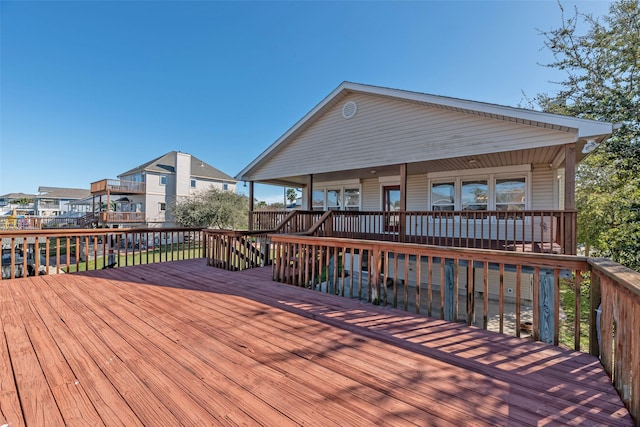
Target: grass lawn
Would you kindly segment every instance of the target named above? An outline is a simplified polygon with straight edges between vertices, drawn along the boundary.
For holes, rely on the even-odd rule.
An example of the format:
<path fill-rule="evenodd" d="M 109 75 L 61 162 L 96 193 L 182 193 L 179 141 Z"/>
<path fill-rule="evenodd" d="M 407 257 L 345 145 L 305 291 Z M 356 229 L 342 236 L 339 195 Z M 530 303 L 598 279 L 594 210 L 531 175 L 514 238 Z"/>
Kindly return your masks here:
<path fill-rule="evenodd" d="M 563 346 L 574 349 L 575 324 L 574 319 L 576 318 L 575 307 L 575 279 L 565 279 L 560 281 L 560 294 L 561 306 L 567 318 L 560 321 L 559 343 Z M 582 281 L 580 293 L 580 312 L 578 313 L 580 320 L 580 350 L 584 352 L 589 350 L 589 321 L 590 299 L 590 283 L 588 279 Z"/>
<path fill-rule="evenodd" d="M 116 253 L 116 257 L 117 266 L 129 266 L 177 260 L 198 258 L 201 257 L 201 247 L 197 247 L 186 245 L 184 246 L 176 244 L 176 245 L 165 247 L 160 247 L 153 249 L 140 251 L 136 251 L 135 254 L 131 253 L 126 254 L 121 250 L 119 258 Z M 71 273 L 79 271 L 84 271 L 101 269 L 109 262 L 102 255 L 94 259 L 92 259 L 87 262 L 82 261 L 77 264 L 70 265 L 69 268 L 63 268 L 64 272 Z M 71 261 L 75 261 L 74 257 Z"/>

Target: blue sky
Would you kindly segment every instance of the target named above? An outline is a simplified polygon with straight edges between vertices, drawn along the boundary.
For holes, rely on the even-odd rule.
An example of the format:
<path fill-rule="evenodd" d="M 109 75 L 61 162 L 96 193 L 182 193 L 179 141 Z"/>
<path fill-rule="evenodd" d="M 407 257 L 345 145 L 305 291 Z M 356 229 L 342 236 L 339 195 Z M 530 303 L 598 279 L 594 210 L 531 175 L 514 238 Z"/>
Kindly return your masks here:
<path fill-rule="evenodd" d="M 89 188 L 90 182 L 112 177 L 174 149 L 189 153 L 234 176 L 343 81 L 376 85 L 513 106 L 524 105 L 526 98 L 557 89 L 550 81 L 562 79 L 561 73 L 538 65 L 552 60 L 538 32 L 560 26 L 560 9 L 555 1 L 344 2 L 86 1 L 0 1 L 0 195 L 12 192 L 36 193 L 38 186 Z M 608 12 L 609 1 L 562 2 L 569 14 L 576 3 L 580 12 L 602 16 Z M 259 187 L 255 195 L 262 201 L 282 200 L 282 189 Z"/>

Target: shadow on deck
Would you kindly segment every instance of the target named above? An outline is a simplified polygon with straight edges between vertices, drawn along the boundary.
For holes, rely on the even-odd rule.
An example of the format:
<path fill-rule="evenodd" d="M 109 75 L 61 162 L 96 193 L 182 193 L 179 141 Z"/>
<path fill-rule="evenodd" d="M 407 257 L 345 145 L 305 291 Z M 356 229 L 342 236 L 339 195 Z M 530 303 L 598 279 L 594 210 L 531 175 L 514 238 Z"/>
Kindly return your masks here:
<path fill-rule="evenodd" d="M 4 281 L 0 289 L 0 325 L 5 333 L 0 345 L 0 424 L 105 425 L 383 425 L 634 425 L 598 360 L 589 355 L 430 318 L 273 282 L 270 267 L 233 273 L 205 266 L 207 261 L 199 259 L 63 275 Z"/>

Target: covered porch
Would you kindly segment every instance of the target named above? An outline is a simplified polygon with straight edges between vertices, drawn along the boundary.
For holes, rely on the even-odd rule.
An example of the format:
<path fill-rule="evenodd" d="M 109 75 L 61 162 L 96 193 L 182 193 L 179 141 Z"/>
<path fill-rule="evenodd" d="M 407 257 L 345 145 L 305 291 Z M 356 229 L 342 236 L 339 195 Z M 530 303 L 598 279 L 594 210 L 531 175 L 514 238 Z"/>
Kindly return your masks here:
<path fill-rule="evenodd" d="M 310 228 L 330 228 L 334 236 L 524 251 L 569 254 L 577 254 L 576 226 L 575 179 L 577 164 L 617 129 L 614 124 L 478 102 L 360 84 L 344 82 L 251 162 L 235 178 L 249 183 L 250 210 L 254 219 L 248 226 L 253 230 L 265 230 L 262 215 L 254 212 L 254 184 L 268 184 L 302 189 L 302 210 L 331 213 L 331 225 L 312 224 Z"/>

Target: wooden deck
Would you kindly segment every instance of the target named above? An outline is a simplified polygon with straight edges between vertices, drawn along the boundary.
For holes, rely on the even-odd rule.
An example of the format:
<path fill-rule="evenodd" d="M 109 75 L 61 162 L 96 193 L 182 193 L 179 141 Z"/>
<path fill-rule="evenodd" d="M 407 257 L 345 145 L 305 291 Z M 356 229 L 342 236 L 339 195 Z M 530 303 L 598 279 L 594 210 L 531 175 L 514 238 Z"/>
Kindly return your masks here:
<path fill-rule="evenodd" d="M 390 425 L 478 426 L 517 425 L 634 425 L 598 361 L 591 356 L 442 321 L 414 316 L 404 312 L 272 282 L 270 268 L 231 273 L 209 267 L 200 259 L 64 275 L 46 276 L 2 281 L 0 290 L 0 426 L 92 425 L 161 426 L 192 425 Z"/>

